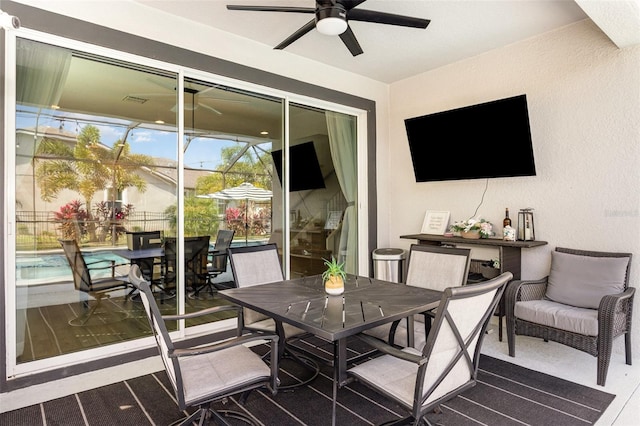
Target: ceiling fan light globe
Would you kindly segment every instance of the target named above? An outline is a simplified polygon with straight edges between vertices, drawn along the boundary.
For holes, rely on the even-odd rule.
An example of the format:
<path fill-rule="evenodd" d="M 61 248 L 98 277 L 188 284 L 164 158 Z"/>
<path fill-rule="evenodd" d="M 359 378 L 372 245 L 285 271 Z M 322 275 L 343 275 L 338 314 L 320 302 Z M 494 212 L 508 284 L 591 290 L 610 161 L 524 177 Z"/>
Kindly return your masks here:
<path fill-rule="evenodd" d="M 316 29 L 322 34 L 332 36 L 339 35 L 345 32 L 347 28 L 347 24 L 346 21 L 340 18 L 333 17 L 329 17 L 321 20 L 316 23 Z"/>
<path fill-rule="evenodd" d="M 330 7 L 321 7 L 316 10 L 316 28 L 321 34 L 333 36 L 343 34 L 347 29 L 346 11 L 342 5 L 338 4 Z"/>

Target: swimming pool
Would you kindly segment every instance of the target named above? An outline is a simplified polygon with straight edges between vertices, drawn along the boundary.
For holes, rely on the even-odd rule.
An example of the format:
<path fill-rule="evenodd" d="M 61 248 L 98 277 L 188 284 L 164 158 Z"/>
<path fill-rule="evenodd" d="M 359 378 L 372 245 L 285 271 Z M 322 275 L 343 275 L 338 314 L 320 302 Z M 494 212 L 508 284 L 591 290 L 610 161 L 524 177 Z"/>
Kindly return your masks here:
<path fill-rule="evenodd" d="M 60 253 L 40 253 L 30 254 L 18 254 L 16 261 L 16 279 L 18 285 L 30 285 L 69 281 L 73 281 L 71 270 L 68 262 L 64 254 Z M 122 250 L 122 248 L 115 249 L 88 251 L 83 251 L 83 255 L 87 264 L 90 264 L 91 273 L 93 278 L 99 278 L 111 276 L 111 271 L 109 267 L 112 260 L 118 265 L 128 265 L 128 261 L 122 257 L 114 253 L 113 250 Z M 235 241 L 231 243 L 231 247 L 245 246 L 245 241 Z M 266 241 L 250 241 L 247 245 L 257 245 L 264 244 Z M 212 250 L 215 245 L 211 244 Z"/>
<path fill-rule="evenodd" d="M 67 260 L 64 254 L 52 253 L 49 254 L 39 253 L 34 255 L 23 254 L 19 254 L 16 260 L 16 279 L 19 284 L 32 284 L 47 283 L 65 281 L 72 281 L 72 274 Z M 119 256 L 110 251 L 97 251 L 84 253 L 84 257 L 87 264 L 91 264 L 89 268 L 97 270 L 92 271 L 92 277 L 98 278 L 111 276 L 111 271 L 109 267 L 114 260 L 116 264 L 125 264 L 126 260 Z"/>

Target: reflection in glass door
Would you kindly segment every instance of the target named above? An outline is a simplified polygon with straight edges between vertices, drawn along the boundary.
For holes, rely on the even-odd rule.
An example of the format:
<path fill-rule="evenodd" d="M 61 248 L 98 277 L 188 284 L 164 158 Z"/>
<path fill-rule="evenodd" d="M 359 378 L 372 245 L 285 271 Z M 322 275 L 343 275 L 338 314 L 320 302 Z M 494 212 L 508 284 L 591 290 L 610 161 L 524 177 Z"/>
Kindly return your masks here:
<path fill-rule="evenodd" d="M 117 62 L 72 50 L 23 39 L 17 39 L 16 80 L 15 212 L 17 226 L 15 235 L 16 363 L 20 364 L 126 341 L 148 335 L 148 322 L 139 314 L 141 306 L 125 284 L 130 263 L 139 263 L 158 291 L 166 291 L 161 275 L 161 256 L 141 259 L 134 256 L 137 249 L 160 246 L 162 236 L 171 233 L 171 220 L 165 209 L 176 202 L 177 138 L 177 113 L 170 108 L 178 102 L 174 88 L 177 84 L 177 75 L 128 63 Z M 165 97 L 165 105 L 150 108 L 152 97 Z M 166 313 L 176 313 L 175 301 L 163 305 Z"/>
<path fill-rule="evenodd" d="M 273 178 L 271 152 L 273 142 L 280 144 L 282 116 L 282 100 L 185 77 L 184 92 L 184 172 L 182 176 L 184 185 L 184 228 L 185 278 L 187 306 L 204 307 L 221 303 L 216 290 L 233 287 L 233 278 L 226 254 L 226 238 L 232 238 L 230 246 L 264 244 L 272 239 L 273 199 L 281 199 L 280 195 L 273 193 Z M 198 251 L 204 242 L 209 250 L 203 253 Z"/>
<path fill-rule="evenodd" d="M 356 140 L 355 117 L 292 103 L 289 108 L 290 116 L 290 136 L 289 151 L 284 156 L 289 161 L 290 272 L 292 278 L 323 273 L 325 268 L 324 261 L 334 258 L 345 265 L 345 270 L 350 273 L 357 273 L 357 219 L 353 208 L 357 200 Z M 280 178 L 282 174 L 281 168 L 277 167 Z"/>
<path fill-rule="evenodd" d="M 232 245 L 277 243 L 287 275 L 294 278 L 323 272 L 323 260 L 334 257 L 345 264 L 347 272 L 357 273 L 356 117 L 287 102 L 284 96 L 269 96 L 188 76 L 182 82 L 178 73 L 24 39 L 17 39 L 16 96 L 15 195 L 16 231 L 12 241 L 15 258 L 15 362 L 17 366 L 150 336 L 150 330 L 138 299 L 125 284 L 130 265 L 136 262 L 150 282 L 164 313 L 190 312 L 221 303 L 216 291 L 233 285 L 233 278 L 226 260 L 220 261 L 222 231 L 233 234 Z M 190 331 L 205 331 L 208 323 L 229 318 L 221 315 L 185 322 Z M 87 281 L 105 283 L 100 293 Z M 68 252 L 83 262 L 69 261 Z M 170 330 L 178 330 L 177 323 L 168 323 Z M 288 141 L 283 129 L 288 121 Z"/>

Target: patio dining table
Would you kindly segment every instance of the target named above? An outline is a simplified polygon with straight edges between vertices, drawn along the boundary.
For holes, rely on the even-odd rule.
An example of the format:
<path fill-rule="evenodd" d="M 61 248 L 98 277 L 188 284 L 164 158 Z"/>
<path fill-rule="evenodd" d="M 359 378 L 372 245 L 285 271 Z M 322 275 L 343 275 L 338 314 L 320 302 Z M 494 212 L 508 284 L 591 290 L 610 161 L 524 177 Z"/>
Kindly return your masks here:
<path fill-rule="evenodd" d="M 360 276 L 347 275 L 344 295 L 330 296 L 325 293 L 321 275 L 316 275 L 296 279 L 280 281 L 262 285 L 224 290 L 217 293 L 222 297 L 238 305 L 252 309 L 282 322 L 287 323 L 333 342 L 333 364 L 334 370 L 332 404 L 332 425 L 335 425 L 337 390 L 347 383 L 347 338 L 368 329 L 435 308 L 441 299 L 442 292 Z"/>

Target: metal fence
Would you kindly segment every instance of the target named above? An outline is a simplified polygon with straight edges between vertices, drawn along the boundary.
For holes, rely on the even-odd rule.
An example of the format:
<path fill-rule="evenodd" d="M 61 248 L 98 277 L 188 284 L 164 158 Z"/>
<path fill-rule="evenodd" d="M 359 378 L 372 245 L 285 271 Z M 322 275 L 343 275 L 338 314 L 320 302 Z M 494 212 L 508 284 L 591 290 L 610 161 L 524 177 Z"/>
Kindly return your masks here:
<path fill-rule="evenodd" d="M 161 231 L 166 235 L 175 234 L 175 227 L 170 216 L 164 213 L 154 212 L 134 212 L 125 220 L 110 224 L 99 221 L 84 221 L 80 224 L 74 224 L 78 229 L 77 234 L 90 239 L 95 239 L 94 243 L 113 244 L 114 240 L 110 236 L 112 226 L 118 227 L 116 244 L 124 239 L 124 231 Z M 31 250 L 51 248 L 59 248 L 58 239 L 68 237 L 63 229 L 67 223 L 56 220 L 54 212 L 36 211 L 17 211 L 16 216 L 16 245 L 18 250 Z M 93 238 L 87 237 L 86 229 L 91 229 L 94 236 Z"/>
<path fill-rule="evenodd" d="M 175 216 L 159 212 L 132 212 L 125 220 L 106 223 L 102 221 L 82 221 L 82 223 L 64 222 L 55 219 L 54 212 L 36 211 L 18 211 L 16 215 L 16 246 L 18 250 L 35 250 L 56 249 L 60 247 L 58 239 L 65 238 L 78 238 L 82 243 L 96 246 L 126 244 L 126 232 L 153 231 L 161 231 L 164 236 L 176 236 Z M 261 238 L 270 234 L 271 218 L 252 218 L 250 226 L 246 227 L 244 220 L 226 220 L 222 215 L 190 217 L 185 222 L 185 235 L 193 236 L 198 235 L 208 235 L 215 237 L 219 229 L 236 229 L 236 237 Z M 69 234 L 70 225 L 74 230 Z"/>

